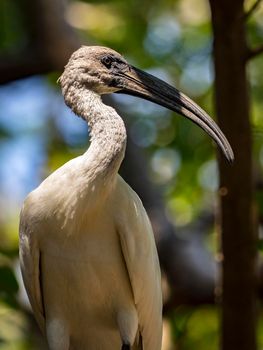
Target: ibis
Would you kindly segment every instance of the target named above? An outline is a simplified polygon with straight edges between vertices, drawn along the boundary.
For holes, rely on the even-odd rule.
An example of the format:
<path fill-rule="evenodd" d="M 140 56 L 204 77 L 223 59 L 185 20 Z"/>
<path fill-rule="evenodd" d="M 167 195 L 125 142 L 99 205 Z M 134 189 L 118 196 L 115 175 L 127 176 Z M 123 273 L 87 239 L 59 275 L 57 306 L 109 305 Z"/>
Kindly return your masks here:
<path fill-rule="evenodd" d="M 24 202 L 20 219 L 20 262 L 24 284 L 37 322 L 48 343 L 50 350 L 160 350 L 162 337 L 162 298 L 158 257 L 151 225 L 141 201 L 137 195 L 119 175 L 118 171 L 124 157 L 126 144 L 126 130 L 122 119 L 113 108 L 102 103 L 101 94 L 122 93 L 139 97 L 163 106 L 191 120 L 207 132 L 217 144 L 229 162 L 233 161 L 233 152 L 226 138 L 218 126 L 201 108 L 185 95 L 165 82 L 131 65 L 118 53 L 111 49 L 97 46 L 84 46 L 73 53 L 59 80 L 65 102 L 76 115 L 84 119 L 89 125 L 91 141 L 89 148 L 84 154 L 69 161 L 46 178 L 39 187 L 29 194 Z"/>

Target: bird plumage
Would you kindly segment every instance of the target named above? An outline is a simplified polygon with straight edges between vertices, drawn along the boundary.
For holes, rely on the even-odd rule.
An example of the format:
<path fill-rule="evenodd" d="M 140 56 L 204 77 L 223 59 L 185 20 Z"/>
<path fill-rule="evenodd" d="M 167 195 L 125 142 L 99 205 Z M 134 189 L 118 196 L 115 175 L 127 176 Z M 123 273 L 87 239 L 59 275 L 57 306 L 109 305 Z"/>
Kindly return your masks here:
<path fill-rule="evenodd" d="M 35 315 L 43 331 L 46 330 L 49 343 L 51 349 L 73 349 L 120 348 L 122 343 L 135 344 L 134 348 L 139 348 L 140 334 L 145 348 L 160 349 L 161 333 L 161 295 L 159 266 L 150 224 L 139 198 L 121 178 L 117 176 L 116 183 L 107 197 L 94 206 L 94 198 L 91 194 L 91 202 L 86 198 L 87 207 L 92 207 L 85 216 L 85 202 L 82 215 L 77 217 L 62 216 L 65 212 L 54 204 L 50 193 L 46 192 L 48 184 L 32 193 L 26 201 L 21 216 L 21 263 L 23 275 L 30 277 L 25 279 L 25 283 Z M 66 187 L 77 191 L 70 178 L 58 183 L 63 192 Z M 43 206 L 50 209 L 49 213 L 43 210 Z M 70 210 L 78 209 L 73 204 Z M 41 203 L 38 201 L 44 192 Z M 60 171 L 60 176 L 64 173 Z"/>
<path fill-rule="evenodd" d="M 122 120 L 112 108 L 103 104 L 99 94 L 88 89 L 76 90 L 62 82 L 63 89 L 67 88 L 66 99 L 76 113 L 88 122 L 91 132 L 91 145 L 85 154 L 70 161 L 53 173 L 35 190 L 26 199 L 21 213 L 20 234 L 20 254 L 22 274 L 33 310 L 40 327 L 47 337 L 50 350 L 121 349 L 122 344 L 128 344 L 135 349 L 160 349 L 162 328 L 161 316 L 162 304 L 159 264 L 151 226 L 140 199 L 118 174 L 118 170 L 124 155 L 126 140 L 126 131 Z"/>

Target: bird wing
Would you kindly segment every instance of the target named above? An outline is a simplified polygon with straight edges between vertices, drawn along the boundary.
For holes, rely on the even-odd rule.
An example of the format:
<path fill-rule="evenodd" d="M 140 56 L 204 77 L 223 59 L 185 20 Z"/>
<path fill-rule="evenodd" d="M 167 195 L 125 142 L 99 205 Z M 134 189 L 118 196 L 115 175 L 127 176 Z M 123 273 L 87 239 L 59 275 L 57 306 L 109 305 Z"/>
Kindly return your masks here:
<path fill-rule="evenodd" d="M 138 315 L 140 332 L 142 337 L 143 347 L 144 350 L 160 350 L 162 338 L 162 299 L 160 270 L 157 252 L 153 234 L 152 228 L 145 210 L 137 194 L 122 180 L 122 185 L 124 197 L 122 203 L 126 203 L 118 220 L 118 232 L 120 239 L 121 246 L 132 288 L 135 303 Z"/>
<path fill-rule="evenodd" d="M 20 217 L 20 225 L 19 230 L 20 242 L 19 247 L 20 265 L 23 279 L 24 283 L 34 315 L 39 325 L 42 332 L 45 333 L 45 322 L 44 311 L 41 287 L 41 272 L 40 267 L 41 259 L 39 247 L 38 248 L 37 233 L 34 229 L 34 224 L 32 223 L 29 206 L 28 204 L 29 200 L 25 201 Z"/>

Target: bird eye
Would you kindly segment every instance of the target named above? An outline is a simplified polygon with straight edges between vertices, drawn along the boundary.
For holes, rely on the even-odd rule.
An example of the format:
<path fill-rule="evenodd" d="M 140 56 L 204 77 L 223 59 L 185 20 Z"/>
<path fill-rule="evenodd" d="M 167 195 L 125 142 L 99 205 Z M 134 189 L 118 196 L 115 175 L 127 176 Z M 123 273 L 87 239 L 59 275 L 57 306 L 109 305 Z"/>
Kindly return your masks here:
<path fill-rule="evenodd" d="M 110 68 L 112 63 L 112 59 L 108 56 L 106 56 L 102 58 L 101 61 L 107 68 Z"/>

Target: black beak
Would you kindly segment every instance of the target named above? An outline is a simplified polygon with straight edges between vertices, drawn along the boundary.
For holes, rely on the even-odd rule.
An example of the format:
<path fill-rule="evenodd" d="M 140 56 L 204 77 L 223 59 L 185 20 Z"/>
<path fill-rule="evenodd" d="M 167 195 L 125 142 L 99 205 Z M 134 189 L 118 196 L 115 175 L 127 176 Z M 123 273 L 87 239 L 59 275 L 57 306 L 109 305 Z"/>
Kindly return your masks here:
<path fill-rule="evenodd" d="M 118 73 L 117 74 L 122 77 L 123 88 L 117 92 L 123 93 L 139 97 L 148 100 L 165 107 L 191 120 L 198 125 L 212 137 L 212 138 L 217 144 L 229 162 L 233 162 L 234 156 L 231 146 L 221 130 L 217 125 L 198 105 L 185 95 L 173 87 L 161 80 L 143 71 L 131 66 L 129 71 Z"/>

